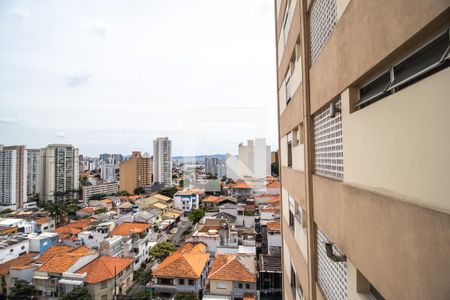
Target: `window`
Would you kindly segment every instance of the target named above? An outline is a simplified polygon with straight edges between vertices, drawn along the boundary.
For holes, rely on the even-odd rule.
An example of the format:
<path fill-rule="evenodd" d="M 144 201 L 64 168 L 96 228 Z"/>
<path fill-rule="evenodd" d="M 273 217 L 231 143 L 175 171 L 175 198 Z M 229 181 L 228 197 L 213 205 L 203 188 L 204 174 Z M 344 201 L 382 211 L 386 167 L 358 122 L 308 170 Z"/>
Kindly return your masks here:
<path fill-rule="evenodd" d="M 395 65 L 391 66 L 388 71 L 383 73 L 360 88 L 360 97 L 358 102 L 354 107 L 363 108 L 418 81 L 435 73 L 449 66 L 450 64 L 450 32 L 447 28 L 445 32 L 418 49 Z"/>
<path fill-rule="evenodd" d="M 337 11 L 336 0 L 314 0 L 310 10 L 309 19 L 310 35 L 311 63 L 314 63 L 320 52 L 323 47 L 330 36 L 333 29 L 336 23 L 337 17 Z"/>
<path fill-rule="evenodd" d="M 290 101 L 292 97 L 291 90 L 291 69 L 288 69 L 288 73 L 287 71 L 285 82 L 286 86 L 286 103 L 287 105 Z"/>
<path fill-rule="evenodd" d="M 340 111 L 341 105 L 340 98 L 337 98 L 316 113 L 313 118 L 314 144 L 314 160 L 315 174 L 328 177 L 335 179 L 342 180 L 344 174 L 343 169 L 343 149 L 342 126 L 342 119 Z"/>
<path fill-rule="evenodd" d="M 10 249 L 10 253 L 13 253 L 14 250 L 12 249 Z"/>
<path fill-rule="evenodd" d="M 243 288 L 243 284 L 242 283 L 238 283 L 238 288 L 241 289 Z"/>
<path fill-rule="evenodd" d="M 246 289 L 250 289 L 250 284 L 247 283 L 246 285 Z"/>
<path fill-rule="evenodd" d="M 291 1 L 289 0 L 288 0 L 286 4 L 286 9 L 285 14 L 283 20 L 283 32 L 284 44 L 286 44 L 288 38 L 290 26 L 291 18 L 290 19 L 289 9 Z"/>
<path fill-rule="evenodd" d="M 294 296 L 295 298 L 296 292 L 296 274 L 294 269 L 292 265 L 292 262 L 291 265 L 291 272 L 290 285 L 292 293 Z"/>
<path fill-rule="evenodd" d="M 227 283 L 222 281 L 218 281 L 216 285 L 216 288 L 219 289 L 226 289 L 227 287 Z"/>
<path fill-rule="evenodd" d="M 21 246 L 21 250 L 24 250 L 25 248 L 25 246 Z"/>
<path fill-rule="evenodd" d="M 296 217 L 298 222 L 301 224 L 302 224 L 302 210 L 300 206 L 299 207 L 298 203 L 295 203 L 295 217 Z"/>
<path fill-rule="evenodd" d="M 193 286 L 194 284 L 194 280 L 190 279 L 188 281 L 188 285 Z"/>
<path fill-rule="evenodd" d="M 356 282 L 357 292 L 369 295 L 371 295 L 371 298 L 378 300 L 385 300 L 385 299 L 378 291 L 366 278 L 358 269 L 357 271 Z"/>
<path fill-rule="evenodd" d="M 184 285 L 185 284 L 185 280 L 183 279 L 178 279 L 178 284 L 180 285 Z"/>
<path fill-rule="evenodd" d="M 317 281 L 326 299 L 347 299 L 347 262 L 334 262 L 327 256 L 325 244 L 330 241 L 323 232 L 317 227 L 316 231 L 317 265 Z M 343 254 L 337 246 L 333 244 L 333 252 L 338 255 L 342 255 Z"/>
<path fill-rule="evenodd" d="M 295 201 L 290 196 L 289 199 L 289 225 L 291 229 L 291 230 L 295 231 L 294 212 L 295 214 Z"/>
<path fill-rule="evenodd" d="M 287 160 L 288 167 L 292 167 L 292 132 L 290 132 L 287 136 Z"/>
<path fill-rule="evenodd" d="M 101 289 L 103 289 L 107 288 L 107 281 L 105 280 L 106 281 L 102 281 L 101 284 Z"/>

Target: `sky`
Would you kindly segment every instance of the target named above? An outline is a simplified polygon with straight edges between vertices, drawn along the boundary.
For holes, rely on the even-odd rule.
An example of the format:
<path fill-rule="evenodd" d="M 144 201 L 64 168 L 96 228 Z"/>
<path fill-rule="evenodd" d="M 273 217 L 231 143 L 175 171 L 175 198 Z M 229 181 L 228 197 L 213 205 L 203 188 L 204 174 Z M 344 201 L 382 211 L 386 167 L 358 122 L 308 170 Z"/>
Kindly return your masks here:
<path fill-rule="evenodd" d="M 156 137 L 168 136 L 173 142 L 173 155 L 236 153 L 238 144 L 249 139 L 264 137 L 273 150 L 277 148 L 276 68 L 273 1 L 269 0 L 88 0 L 38 0 L 18 1 L 1 0 L 0 5 L 0 145 L 25 144 L 29 148 L 39 148 L 52 143 L 66 143 L 76 145 L 84 155 L 97 156 L 101 153 L 117 153 L 128 154 L 135 150 L 152 153 L 152 142 Z"/>

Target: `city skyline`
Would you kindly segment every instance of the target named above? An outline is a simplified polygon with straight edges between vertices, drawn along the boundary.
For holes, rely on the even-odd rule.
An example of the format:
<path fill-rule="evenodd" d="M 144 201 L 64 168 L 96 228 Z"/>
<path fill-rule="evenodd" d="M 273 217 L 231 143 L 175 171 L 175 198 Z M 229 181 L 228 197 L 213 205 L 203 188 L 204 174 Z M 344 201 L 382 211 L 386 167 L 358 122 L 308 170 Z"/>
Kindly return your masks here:
<path fill-rule="evenodd" d="M 211 3 L 201 1 L 151 2 L 137 1 L 125 8 L 115 1 L 88 3 L 61 3 L 57 1 L 23 2 L 3 1 L 0 5 L 0 38 L 7 42 L 0 45 L 1 64 L 0 75 L 0 139 L 3 144 L 25 144 L 31 149 L 54 143 L 76 144 L 82 154 L 93 156 L 103 152 L 130 154 L 133 150 L 151 152 L 153 139 L 159 136 L 169 136 L 174 142 L 174 155 L 210 154 L 232 152 L 236 144 L 251 138 L 265 137 L 273 148 L 276 144 L 276 90 L 273 5 L 270 1 L 218 1 Z M 233 23 L 229 22 L 229 14 L 233 14 Z"/>

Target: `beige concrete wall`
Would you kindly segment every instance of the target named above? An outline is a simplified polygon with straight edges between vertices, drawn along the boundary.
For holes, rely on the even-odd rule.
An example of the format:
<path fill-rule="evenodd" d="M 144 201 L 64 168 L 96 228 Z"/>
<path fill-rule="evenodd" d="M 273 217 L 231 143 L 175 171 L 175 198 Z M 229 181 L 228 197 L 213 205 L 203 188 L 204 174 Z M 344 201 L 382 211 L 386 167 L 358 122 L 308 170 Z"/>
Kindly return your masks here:
<path fill-rule="evenodd" d="M 233 286 L 232 281 L 224 281 L 214 280 L 210 280 L 210 291 L 212 294 L 225 295 L 230 295 L 232 294 Z M 217 286 L 219 282 L 222 284 L 226 284 L 226 288 L 225 289 L 219 288 Z"/>
<path fill-rule="evenodd" d="M 290 283 L 290 262 L 292 262 L 298 279 L 302 287 L 306 299 L 308 299 L 308 271 L 307 262 L 304 257 L 297 243 L 294 235 L 287 222 L 284 219 L 282 223 L 283 233 L 283 255 L 284 261 L 283 263 L 285 272 L 288 273 L 287 282 Z"/>
<path fill-rule="evenodd" d="M 285 135 L 292 130 L 292 129 L 303 121 L 303 103 L 302 88 L 302 84 L 300 83 L 298 88 L 294 92 L 290 102 L 286 105 L 283 111 L 280 116 L 280 137 Z M 279 101 L 282 101 L 281 96 Z"/>
<path fill-rule="evenodd" d="M 342 95 L 343 113 L 344 182 L 389 195 L 394 195 L 404 200 L 431 208 L 450 213 L 450 186 L 449 182 L 450 158 L 450 119 L 449 115 L 450 109 L 450 69 L 448 68 L 408 87 L 365 108 L 349 114 L 349 93 L 347 89 Z"/>
<path fill-rule="evenodd" d="M 291 168 L 285 167 L 281 167 L 282 176 L 281 177 L 283 187 L 288 191 L 289 195 L 293 197 L 302 207 L 306 207 L 305 196 L 305 176 L 304 172 L 298 171 Z"/>
<path fill-rule="evenodd" d="M 428 209 L 389 197 L 349 186 L 344 183 L 313 175 L 314 209 L 314 220 L 325 233 L 347 256 L 386 299 L 410 300 L 429 299 L 443 300 L 448 298 L 450 291 L 450 252 L 447 248 L 450 244 L 450 214 Z"/>
<path fill-rule="evenodd" d="M 373 300 L 373 299 L 367 292 L 363 293 L 364 292 L 358 292 L 358 287 L 357 289 L 359 279 L 358 278 L 358 271 L 357 269 L 350 260 L 347 260 L 347 292 L 348 300 Z"/>
<path fill-rule="evenodd" d="M 377 1 L 350 1 L 343 14 L 310 70 L 311 96 L 311 112 L 313 113 L 349 86 L 353 85 L 357 81 L 364 76 L 373 71 L 376 66 L 383 62 L 394 59 L 395 54 L 404 46 L 405 42 L 415 37 L 417 33 L 437 18 L 450 20 L 449 0 L 379 0 Z M 409 47 L 418 44 L 411 41 Z M 283 70 L 279 70 L 282 75 Z"/>

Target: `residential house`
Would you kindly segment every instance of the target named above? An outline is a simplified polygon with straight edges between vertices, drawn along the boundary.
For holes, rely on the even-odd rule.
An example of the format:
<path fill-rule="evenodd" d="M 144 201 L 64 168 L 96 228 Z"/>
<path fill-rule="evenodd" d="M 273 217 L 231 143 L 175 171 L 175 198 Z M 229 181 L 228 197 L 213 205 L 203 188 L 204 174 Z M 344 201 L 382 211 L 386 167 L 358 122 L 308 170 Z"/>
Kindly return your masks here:
<path fill-rule="evenodd" d="M 0 295 L 5 296 L 9 294 L 11 286 L 11 281 L 10 270 L 15 267 L 20 268 L 25 266 L 29 264 L 34 261 L 34 260 L 38 255 L 38 253 L 34 253 L 30 252 L 22 255 L 12 260 L 10 260 L 4 263 L 0 264 Z"/>
<path fill-rule="evenodd" d="M 245 297 L 254 296 L 256 295 L 256 263 L 254 255 L 244 254 L 217 254 L 212 265 L 208 276 L 209 286 L 209 294 L 222 295 L 226 295 L 231 296 L 231 299 L 238 300 L 244 299 Z"/>
<path fill-rule="evenodd" d="M 92 216 L 98 208 L 99 207 L 85 207 L 76 211 L 76 216 L 79 218 L 84 218 Z"/>
<path fill-rule="evenodd" d="M 55 228 L 55 222 L 52 218 L 48 217 L 38 217 L 40 218 L 35 218 L 34 221 L 36 223 L 35 227 L 35 231 L 38 233 L 49 232 L 53 231 Z"/>
<path fill-rule="evenodd" d="M 90 230 L 83 231 L 79 233 L 78 234 L 78 239 L 80 239 L 83 243 L 83 244 L 92 249 L 98 249 L 101 242 L 111 233 L 115 226 L 115 223 L 112 221 L 107 221 L 109 222 L 104 222 L 96 225 Z"/>
<path fill-rule="evenodd" d="M 207 210 L 208 211 L 218 211 L 220 206 L 227 204 L 235 204 L 237 203 L 237 199 L 233 197 L 219 196 L 215 196 L 211 195 L 201 200 L 201 206 Z"/>
<path fill-rule="evenodd" d="M 164 260 L 161 263 L 153 273 L 153 278 L 151 284 L 152 289 L 157 292 L 163 297 L 170 297 L 178 292 L 193 292 L 198 295 L 203 293 L 205 287 L 207 274 L 209 267 L 210 254 L 206 253 L 207 246 L 202 243 L 184 243 L 180 249 L 173 253 Z"/>
<path fill-rule="evenodd" d="M 28 235 L 29 247 L 29 251 L 31 252 L 35 252 L 39 254 L 42 254 L 58 242 L 58 234 L 53 232 L 43 232 L 45 233 L 38 234 L 34 233 Z"/>
<path fill-rule="evenodd" d="M 279 219 L 278 221 L 274 221 L 266 223 L 267 237 L 267 243 L 268 249 L 274 248 L 281 248 L 282 244 L 281 239 L 281 223 Z"/>
<path fill-rule="evenodd" d="M 29 252 L 29 242 L 25 235 L 17 234 L 12 236 L 0 236 L 0 265 L 6 262 L 14 259 L 20 256 Z"/>
<path fill-rule="evenodd" d="M 92 261 L 76 271 L 77 274 L 87 274 L 83 281 L 83 282 L 91 295 L 93 300 L 112 300 L 118 295 L 125 295 L 128 289 L 131 287 L 133 279 L 133 258 L 123 258 L 108 256 L 101 256 Z"/>
<path fill-rule="evenodd" d="M 63 244 L 71 246 L 78 246 L 82 244 L 82 241 L 78 238 L 78 234 L 82 231 L 91 229 L 93 223 L 98 221 L 93 218 L 84 218 L 86 219 L 81 219 L 55 229 L 54 232 L 58 234 L 59 238 Z"/>
<path fill-rule="evenodd" d="M 98 253 L 84 246 L 76 248 L 71 248 L 67 251 L 56 251 L 60 253 L 54 254 L 44 263 L 34 271 L 33 278 L 33 284 L 34 286 L 41 296 L 48 297 L 58 297 L 66 293 L 66 287 L 62 284 L 60 286 L 60 280 L 64 278 L 64 273 L 72 273 L 89 263 L 98 257 Z M 50 248 L 49 251 L 53 249 Z M 38 262 L 39 258 L 36 262 Z"/>
<path fill-rule="evenodd" d="M 173 200 L 174 208 L 178 210 L 180 210 L 184 212 L 189 212 L 200 207 L 200 197 L 205 194 L 204 190 L 198 189 L 186 189 L 182 191 L 179 191 L 174 195 Z"/>
<path fill-rule="evenodd" d="M 130 257 L 134 259 L 134 270 L 140 269 L 143 263 L 146 263 L 149 257 L 148 253 L 151 246 L 149 242 L 149 235 L 151 228 L 151 224 L 145 223 L 130 222 L 117 225 L 111 233 L 111 235 L 116 236 L 120 236 L 130 238 L 125 240 L 124 241 L 125 245 L 124 252 L 124 257 Z"/>
<path fill-rule="evenodd" d="M 275 220 L 279 220 L 281 216 L 280 209 L 278 206 L 266 205 L 262 205 L 264 206 L 259 206 L 259 210 L 260 220 L 261 225 L 265 225 L 269 222 L 271 222 Z"/>

